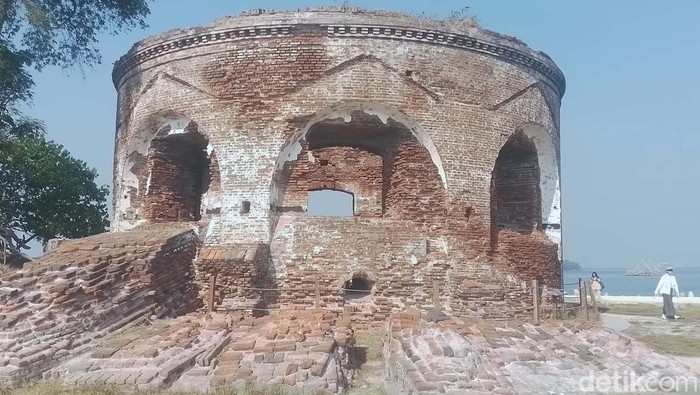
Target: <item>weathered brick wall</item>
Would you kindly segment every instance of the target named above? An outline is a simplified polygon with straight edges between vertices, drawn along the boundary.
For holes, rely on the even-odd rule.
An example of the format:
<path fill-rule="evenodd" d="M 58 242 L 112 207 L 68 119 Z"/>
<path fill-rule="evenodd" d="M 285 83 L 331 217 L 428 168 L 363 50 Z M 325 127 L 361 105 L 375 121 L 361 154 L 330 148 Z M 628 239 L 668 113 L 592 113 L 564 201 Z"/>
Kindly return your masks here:
<path fill-rule="evenodd" d="M 258 15 L 227 19 L 195 30 L 170 32 L 138 44 L 116 67 L 114 77 L 119 94 L 115 164 L 115 200 L 113 230 L 122 230 L 143 224 L 143 219 L 126 219 L 129 211 L 139 218 L 143 175 L 135 171 L 158 130 L 181 119 L 192 120 L 209 142 L 208 149 L 220 166 L 221 190 L 217 193 L 220 210 L 208 217 L 208 225 L 203 237 L 206 245 L 286 244 L 287 252 L 271 254 L 277 276 L 289 284 L 305 280 L 310 269 L 330 273 L 342 268 L 346 260 L 359 262 L 371 271 L 377 256 L 404 246 L 400 240 L 420 234 L 451 243 L 444 259 L 429 255 L 426 265 L 442 265 L 435 273 L 453 272 L 460 280 L 482 284 L 492 294 L 479 305 L 505 307 L 514 315 L 530 295 L 518 285 L 538 276 L 557 289 L 560 285 L 561 233 L 559 181 L 559 105 L 565 88 L 562 74 L 547 56 L 526 47 L 522 42 L 471 26 L 459 26 L 379 12 L 350 13 L 324 11 Z M 306 233 L 288 232 L 289 226 L 308 226 L 305 211 L 307 190 L 333 186 L 370 199 L 358 201 L 351 233 L 328 237 L 338 231 L 332 221 L 316 223 Z M 532 141 L 535 154 L 520 162 L 496 161 L 510 137 L 519 131 Z M 432 272 L 397 264 L 394 280 L 431 288 Z M 288 258 L 295 262 L 317 249 L 327 250 L 325 258 L 313 257 L 314 269 L 287 263 Z M 376 194 L 377 175 L 366 151 L 381 157 L 381 200 Z M 501 196 L 509 197 L 496 206 L 492 192 L 494 170 L 504 176 L 497 182 Z M 401 303 L 424 304 L 425 293 L 400 295 Z M 539 203 L 515 204 L 524 192 L 530 194 L 539 189 Z M 321 169 L 320 153 L 338 163 L 332 171 Z M 533 223 L 530 233 L 512 237 L 505 229 L 527 229 Z M 449 297 L 475 293 L 453 285 Z M 372 303 L 392 305 L 391 297 L 379 295 Z M 467 264 L 480 269 L 472 274 L 460 270 Z M 298 207 L 293 214 L 277 208 Z M 370 219 L 389 227 L 376 229 Z M 499 231 L 498 222 L 512 223 Z M 505 205 L 516 207 L 510 212 L 499 208 Z M 406 222 L 386 225 L 387 219 Z M 327 241 L 316 240 L 311 229 Z M 378 217 L 377 202 L 384 207 Z"/>
<path fill-rule="evenodd" d="M 214 310 L 232 310 L 263 309 L 267 308 L 270 301 L 275 302 L 274 292 L 263 290 L 276 288 L 276 281 L 273 269 L 270 266 L 270 254 L 268 245 L 238 245 L 225 247 L 205 248 L 200 252 L 196 265 L 196 280 L 199 285 L 200 299 L 208 303 L 210 295 L 210 287 L 212 278 L 215 274 L 214 305 Z"/>
<path fill-rule="evenodd" d="M 278 237 L 271 246 L 279 288 L 295 290 L 280 293 L 280 304 L 315 305 L 315 282 L 320 283 L 322 307 L 358 312 L 355 320 L 363 318 L 367 321 L 381 322 L 392 312 L 411 306 L 426 310 L 434 308 L 434 283 L 438 284 L 440 307 L 458 314 L 465 314 L 491 318 L 526 317 L 531 315 L 532 297 L 530 280 L 538 278 L 549 286 L 559 287 L 559 280 L 555 274 L 560 268 L 546 265 L 556 261 L 556 245 L 541 239 L 539 244 L 527 244 L 528 251 L 504 250 L 511 246 L 518 248 L 517 243 L 503 242 L 500 253 L 491 257 L 477 253 L 471 246 L 476 238 L 454 233 L 435 222 L 426 222 L 419 226 L 401 219 L 379 218 L 310 218 L 288 213 L 281 221 L 284 225 L 278 232 Z M 366 298 L 351 300 L 344 297 L 343 284 L 357 274 L 373 282 L 372 292 Z M 475 234 L 488 235 L 488 231 L 478 230 L 479 224 L 470 226 Z"/>
<path fill-rule="evenodd" d="M 143 198 L 144 204 L 143 214 L 144 218 L 151 222 L 162 222 L 195 221 L 201 219 L 201 197 L 208 180 L 206 176 L 210 165 L 204 151 L 205 143 L 175 135 L 166 138 L 154 140 L 149 148 L 147 169 L 148 175 Z"/>
<path fill-rule="evenodd" d="M 415 219 L 446 216 L 446 193 L 441 183 L 437 168 L 432 162 L 427 150 L 415 140 L 409 140 L 401 143 L 392 153 L 389 160 L 385 161 L 385 188 L 385 205 L 387 215 L 394 217 L 411 218 Z"/>
<path fill-rule="evenodd" d="M 117 234 L 108 233 L 77 240 L 65 241 L 42 258 L 27 264 L 21 270 L 0 276 L 0 362 L 0 377 L 12 379 L 39 379 L 42 373 L 73 356 L 89 351 L 91 341 L 143 317 L 171 317 L 190 312 L 200 307 L 194 277 L 194 263 L 197 241 L 193 231 L 159 229 L 154 231 L 136 231 Z"/>
<path fill-rule="evenodd" d="M 530 233 L 538 228 L 542 221 L 540 212 L 541 202 L 539 187 L 539 168 L 536 149 L 533 142 L 521 133 L 516 133 L 506 144 L 502 149 L 496 161 L 493 176 L 492 205 L 494 226 L 498 229 L 508 229 L 523 233 Z"/>
<path fill-rule="evenodd" d="M 307 210 L 307 191 L 325 189 L 341 190 L 353 194 L 355 205 L 355 214 L 359 216 L 382 216 L 382 196 L 383 180 L 382 157 L 362 149 L 351 147 L 330 147 L 316 149 L 311 151 L 303 150 L 296 161 L 290 165 L 289 174 L 282 208 Z"/>

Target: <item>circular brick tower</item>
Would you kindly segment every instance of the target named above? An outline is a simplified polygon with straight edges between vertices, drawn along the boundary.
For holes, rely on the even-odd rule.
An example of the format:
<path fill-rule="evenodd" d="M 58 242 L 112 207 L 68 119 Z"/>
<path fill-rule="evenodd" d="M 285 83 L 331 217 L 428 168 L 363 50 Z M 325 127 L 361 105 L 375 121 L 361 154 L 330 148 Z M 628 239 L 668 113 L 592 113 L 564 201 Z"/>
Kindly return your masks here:
<path fill-rule="evenodd" d="M 561 288 L 561 235 L 559 111 L 566 80 L 551 58 L 514 38 L 485 30 L 467 20 L 438 21 L 382 11 L 318 9 L 287 12 L 260 11 L 222 19 L 206 26 L 168 32 L 139 42 L 115 64 L 113 76 L 118 95 L 112 231 L 185 222 L 200 230 L 202 245 L 195 269 L 203 293 L 212 274 L 217 273 L 216 305 L 232 308 L 274 308 L 290 304 L 342 309 L 369 323 L 381 321 L 392 312 L 409 306 L 502 319 L 527 314 L 533 302 L 532 279 L 540 283 L 543 303 L 550 303 L 547 290 Z"/>

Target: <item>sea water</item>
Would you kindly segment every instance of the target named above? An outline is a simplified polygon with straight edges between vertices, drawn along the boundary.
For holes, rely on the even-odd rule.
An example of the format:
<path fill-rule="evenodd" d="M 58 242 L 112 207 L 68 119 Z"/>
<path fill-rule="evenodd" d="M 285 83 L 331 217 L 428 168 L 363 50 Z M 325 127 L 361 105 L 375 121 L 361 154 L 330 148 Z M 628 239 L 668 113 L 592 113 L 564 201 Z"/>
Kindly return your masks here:
<path fill-rule="evenodd" d="M 602 280 L 605 286 L 602 294 L 608 294 L 612 296 L 653 296 L 658 282 L 661 276 L 624 276 L 626 269 L 595 269 L 583 271 L 564 271 L 564 289 L 567 294 L 573 294 L 577 286 L 578 279 L 590 280 L 592 272 L 595 271 Z M 674 273 L 681 292 L 687 296 L 689 291 L 693 292 L 695 297 L 700 297 L 700 268 L 674 268 Z"/>

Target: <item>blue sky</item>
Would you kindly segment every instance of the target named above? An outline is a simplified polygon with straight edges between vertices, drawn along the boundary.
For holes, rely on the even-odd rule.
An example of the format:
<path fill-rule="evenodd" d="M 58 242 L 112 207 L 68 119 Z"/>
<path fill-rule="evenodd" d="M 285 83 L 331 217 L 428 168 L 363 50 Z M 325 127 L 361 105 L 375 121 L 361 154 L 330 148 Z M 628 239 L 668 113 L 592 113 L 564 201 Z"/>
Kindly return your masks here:
<path fill-rule="evenodd" d="M 658 261 L 671 261 L 684 266 L 700 266 L 698 201 L 700 197 L 700 132 L 697 119 L 700 112 L 700 25 L 696 19 L 700 12 L 700 0 L 677 0 L 670 2 L 629 0 L 572 2 L 557 0 L 392 1 L 388 0 L 357 0 L 350 3 L 358 6 L 445 16 L 468 5 L 483 27 L 518 37 L 534 48 L 550 55 L 563 71 L 567 79 L 567 91 L 562 102 L 562 176 L 564 256 L 592 268 L 633 266 L 643 257 Z M 116 96 L 111 80 L 112 63 L 140 39 L 173 28 L 181 28 L 208 23 L 217 18 L 252 8 L 286 9 L 314 5 L 334 5 L 336 1 L 290 1 L 154 0 L 146 30 L 118 36 L 104 36 L 99 44 L 105 62 L 84 72 L 49 69 L 36 76 L 35 100 L 28 113 L 47 122 L 49 137 L 62 144 L 74 155 L 99 170 L 101 183 L 111 185 Z"/>

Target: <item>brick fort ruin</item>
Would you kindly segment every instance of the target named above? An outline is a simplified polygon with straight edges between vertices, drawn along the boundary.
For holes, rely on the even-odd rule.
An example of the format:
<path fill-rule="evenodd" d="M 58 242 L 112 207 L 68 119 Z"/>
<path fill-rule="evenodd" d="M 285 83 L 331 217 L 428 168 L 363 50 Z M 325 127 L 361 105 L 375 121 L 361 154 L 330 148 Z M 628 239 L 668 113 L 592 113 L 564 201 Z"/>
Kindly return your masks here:
<path fill-rule="evenodd" d="M 290 304 L 313 305 L 316 281 L 324 290 L 322 304 L 347 309 L 382 323 L 391 312 L 406 307 L 433 308 L 433 284 L 439 284 L 440 308 L 465 314 L 501 318 L 522 314 L 532 303 L 531 279 L 557 290 L 561 285 L 561 223 L 559 147 L 559 107 L 566 86 L 562 73 L 546 54 L 532 50 L 516 39 L 464 24 L 455 26 L 386 12 L 335 12 L 257 13 L 220 20 L 209 26 L 172 31 L 140 42 L 116 64 L 113 76 L 119 95 L 114 176 L 114 233 L 156 224 L 187 222 L 198 227 L 202 246 L 194 271 L 203 296 L 210 276 L 217 272 L 217 305 L 223 308 L 278 307 Z M 336 190 L 352 215 L 335 217 L 315 216 L 310 212 L 310 197 L 322 190 Z"/>
<path fill-rule="evenodd" d="M 407 307 L 422 312 L 438 310 L 454 317 L 507 320 L 531 317 L 534 297 L 533 280 L 538 280 L 543 315 L 552 313 L 548 292 L 562 287 L 559 108 L 565 89 L 565 78 L 552 59 L 515 38 L 487 31 L 466 20 L 435 20 L 381 11 L 318 9 L 283 12 L 257 11 L 222 19 L 206 26 L 168 32 L 139 42 L 115 64 L 113 78 L 118 94 L 114 173 L 113 216 L 110 232 L 78 240 L 65 241 L 47 255 L 0 280 L 0 342 L 7 351 L 0 355 L 0 372 L 13 378 L 74 374 L 79 384 L 91 367 L 76 370 L 64 364 L 92 349 L 91 342 L 145 318 L 189 317 L 213 305 L 213 313 L 246 312 L 254 315 L 309 310 L 341 314 L 354 326 L 379 328 Z M 234 338 L 199 334 L 200 355 L 216 355 Z M 171 385 L 188 364 L 165 367 L 152 375 Z M 318 198 L 333 193 L 333 215 L 318 215 Z M 128 358 L 112 347 L 110 352 L 92 352 L 91 358 Z M 183 355 L 195 355 L 189 346 L 181 346 Z M 142 352 L 154 357 L 166 348 Z"/>

